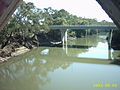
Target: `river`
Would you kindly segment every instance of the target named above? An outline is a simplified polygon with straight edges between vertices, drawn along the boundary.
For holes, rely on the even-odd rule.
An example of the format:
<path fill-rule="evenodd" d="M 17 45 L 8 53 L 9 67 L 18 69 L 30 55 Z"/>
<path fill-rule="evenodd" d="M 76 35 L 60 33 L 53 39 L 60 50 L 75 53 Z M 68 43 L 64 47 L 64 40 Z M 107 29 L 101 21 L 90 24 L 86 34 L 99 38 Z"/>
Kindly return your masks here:
<path fill-rule="evenodd" d="M 31 51 L 19 56 L 11 58 L 11 60 L 9 60 L 9 62 L 1 64 L 0 67 L 0 90 L 101 90 L 120 90 L 120 77 L 119 79 L 120 73 L 120 66 L 116 64 L 114 59 L 119 59 L 119 57 L 120 51 L 108 50 L 108 46 L 105 35 L 91 35 L 93 36 L 89 36 L 69 41 L 62 47 L 39 47 L 32 50 Z"/>

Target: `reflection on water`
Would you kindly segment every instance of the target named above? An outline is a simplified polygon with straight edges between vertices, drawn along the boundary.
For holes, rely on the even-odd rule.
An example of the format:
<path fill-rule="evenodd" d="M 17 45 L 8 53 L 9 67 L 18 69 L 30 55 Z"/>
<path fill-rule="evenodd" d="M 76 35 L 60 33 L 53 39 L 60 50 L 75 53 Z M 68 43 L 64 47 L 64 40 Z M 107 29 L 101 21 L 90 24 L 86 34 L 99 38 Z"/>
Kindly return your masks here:
<path fill-rule="evenodd" d="M 102 37 L 98 38 L 98 36 L 91 36 L 87 38 L 88 43 L 87 41 L 86 43 L 86 38 L 81 39 L 81 38 L 74 41 L 70 41 L 68 42 L 68 46 L 65 46 L 65 48 L 59 47 L 42 47 L 36 48 L 29 52 L 23 55 L 21 55 L 17 57 L 11 58 L 10 62 L 5 63 L 0 65 L 0 90 L 101 90 L 99 89 L 106 90 L 120 90 L 120 77 L 119 79 L 120 73 L 120 66 L 111 64 L 110 63 L 114 62 L 111 60 L 91 59 L 90 58 L 91 58 L 95 58 L 97 56 L 100 58 L 106 58 L 108 57 L 107 44 L 106 40 Z M 112 51 L 113 57 L 115 57 L 119 51 Z M 94 87 L 95 84 L 99 84 L 104 85 L 101 87 Z M 79 58 L 83 56 L 87 57 L 88 54 L 89 58 Z M 86 47 L 84 48 L 80 47 L 80 46 L 84 46 Z M 106 87 L 107 83 L 109 85 L 111 85 Z M 117 86 L 111 86 L 115 84 Z M 91 56 L 95 55 L 92 57 Z"/>
<path fill-rule="evenodd" d="M 106 39 L 107 36 L 105 35 L 102 35 L 98 36 L 99 38 Z"/>
<path fill-rule="evenodd" d="M 39 53 L 41 53 L 41 54 L 45 55 L 49 54 L 49 49 L 45 49 Z"/>
<path fill-rule="evenodd" d="M 72 65 L 65 70 L 61 69 L 61 68 L 57 70 L 54 72 L 50 72 L 49 75 L 51 78 L 51 83 L 46 86 L 42 88 L 45 90 L 45 89 L 48 90 L 50 87 L 51 89 L 52 90 L 56 89 L 59 90 L 98 90 L 101 88 L 94 88 L 93 85 L 96 84 L 112 84 L 114 83 L 119 85 L 120 83 L 119 79 L 118 79 L 120 72 L 120 67 L 116 66 L 102 65 L 85 64 L 77 63 L 73 63 Z M 102 88 L 102 90 L 109 90 L 109 89 L 111 90 L 116 89 L 116 90 L 120 89 L 120 87 L 115 88 L 111 87 L 113 88 L 108 87 L 110 88 Z"/>
<path fill-rule="evenodd" d="M 72 61 L 66 61 L 64 58 L 56 57 L 56 59 L 51 57 L 45 59 L 43 58 L 45 57 L 41 56 L 31 58 L 31 57 L 27 55 L 24 57 L 17 57 L 13 59 L 17 59 L 18 61 L 11 62 L 10 64 L 7 64 L 0 68 L 0 90 L 98 90 L 101 88 L 92 86 L 95 84 L 104 84 L 102 85 L 109 84 L 117 84 L 117 86 L 115 87 L 110 86 L 109 88 L 107 87 L 103 87 L 102 90 L 120 90 L 120 77 L 119 79 L 120 73 L 120 67 L 116 65 L 107 65 L 95 64 L 79 63 Z M 29 53 L 29 55 L 31 54 L 33 53 Z"/>
<path fill-rule="evenodd" d="M 109 54 L 108 50 L 109 52 L 108 48 L 108 44 L 106 41 L 105 43 L 99 42 L 97 46 L 95 47 L 93 47 L 89 48 L 87 52 L 78 54 L 77 57 L 91 58 L 98 58 L 105 59 L 109 59 L 108 52 Z"/>
<path fill-rule="evenodd" d="M 73 53 L 75 54 L 70 56 L 75 56 L 81 58 L 92 58 L 107 59 L 120 59 L 120 51 L 114 50 L 113 49 L 109 50 L 108 45 L 108 43 L 106 39 L 106 35 L 102 35 L 96 36 L 98 35 L 94 35 L 92 36 L 88 36 L 84 38 L 80 38 L 73 41 L 68 42 L 67 49 L 68 47 L 68 53 Z M 78 48 L 71 51 L 70 48 Z M 76 54 L 76 50 L 78 51 Z"/>

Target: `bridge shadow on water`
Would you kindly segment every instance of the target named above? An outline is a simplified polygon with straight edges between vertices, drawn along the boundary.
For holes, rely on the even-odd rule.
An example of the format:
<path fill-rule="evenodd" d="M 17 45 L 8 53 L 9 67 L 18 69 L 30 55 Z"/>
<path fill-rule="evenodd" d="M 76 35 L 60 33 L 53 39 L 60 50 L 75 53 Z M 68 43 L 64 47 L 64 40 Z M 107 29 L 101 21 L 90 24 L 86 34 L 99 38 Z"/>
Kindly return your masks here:
<path fill-rule="evenodd" d="M 68 45 L 68 48 L 74 48 L 87 49 L 93 47 L 97 47 L 95 46 L 89 46 L 77 45 Z"/>

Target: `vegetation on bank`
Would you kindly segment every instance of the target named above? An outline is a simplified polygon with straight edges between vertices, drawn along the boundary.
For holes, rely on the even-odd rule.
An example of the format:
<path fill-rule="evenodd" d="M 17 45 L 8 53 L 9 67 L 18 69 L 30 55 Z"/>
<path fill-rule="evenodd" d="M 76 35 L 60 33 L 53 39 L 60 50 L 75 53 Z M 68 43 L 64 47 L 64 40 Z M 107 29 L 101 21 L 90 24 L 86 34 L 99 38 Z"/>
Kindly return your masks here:
<path fill-rule="evenodd" d="M 59 30 L 50 30 L 48 27 L 48 25 L 113 25 L 113 23 L 102 20 L 104 21 L 99 22 L 95 19 L 84 18 L 76 16 L 71 14 L 65 10 L 64 9 L 58 10 L 53 9 L 50 7 L 42 9 L 36 8 L 33 3 L 29 2 L 29 3 L 22 2 L 15 12 L 9 20 L 6 26 L 1 30 L 0 31 L 0 54 L 2 58 L 4 55 L 2 54 L 7 52 L 2 49 L 7 48 L 6 50 L 8 50 L 8 48 L 10 48 L 8 56 L 12 55 L 11 54 L 11 52 L 15 51 L 15 48 L 17 48 L 21 46 L 24 46 L 30 49 L 31 49 L 35 46 L 46 45 L 54 45 L 50 42 L 59 41 L 60 41 L 60 36 L 61 34 Z M 68 32 L 68 36 L 73 37 L 81 37 L 86 35 L 86 30 L 82 30 L 74 31 L 76 30 L 71 30 Z M 89 35 L 97 33 L 97 31 L 91 30 L 87 30 Z"/>

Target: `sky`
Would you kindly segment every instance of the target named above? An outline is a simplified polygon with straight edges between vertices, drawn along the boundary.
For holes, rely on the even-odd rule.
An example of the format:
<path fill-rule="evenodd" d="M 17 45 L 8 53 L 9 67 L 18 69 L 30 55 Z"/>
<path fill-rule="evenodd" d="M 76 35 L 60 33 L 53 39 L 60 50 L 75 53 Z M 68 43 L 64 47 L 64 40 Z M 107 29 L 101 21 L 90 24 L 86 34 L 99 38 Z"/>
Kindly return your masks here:
<path fill-rule="evenodd" d="M 54 9 L 61 10 L 59 9 L 64 9 L 70 13 L 71 14 L 79 16 L 85 18 L 93 18 L 98 20 L 99 21 L 105 20 L 108 21 L 112 22 L 112 21 L 109 17 L 97 2 L 96 0 L 23 0 L 26 2 L 30 2 L 34 3 L 34 4 L 37 8 L 44 9 L 42 8 L 52 7 Z"/>

